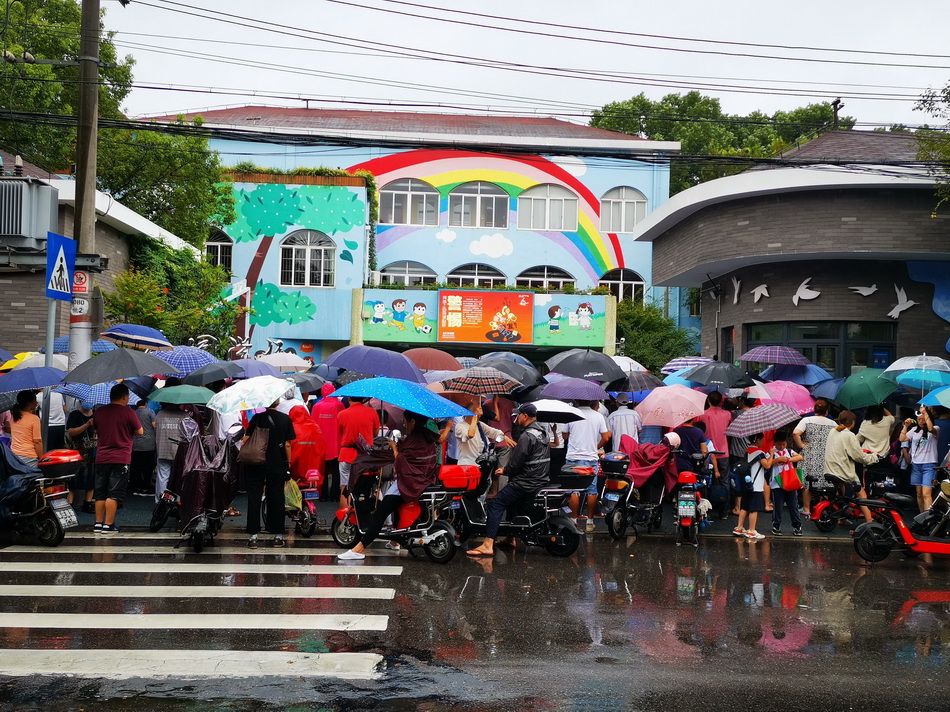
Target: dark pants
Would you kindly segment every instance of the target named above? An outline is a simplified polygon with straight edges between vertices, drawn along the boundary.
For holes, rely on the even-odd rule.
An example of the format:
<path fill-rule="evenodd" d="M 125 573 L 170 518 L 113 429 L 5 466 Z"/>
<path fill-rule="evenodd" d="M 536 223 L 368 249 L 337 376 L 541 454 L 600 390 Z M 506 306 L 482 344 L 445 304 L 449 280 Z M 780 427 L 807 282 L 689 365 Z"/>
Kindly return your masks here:
<path fill-rule="evenodd" d="M 361 542 L 364 547 L 368 547 L 378 536 L 387 518 L 396 512 L 400 504 L 404 501 L 401 495 L 397 494 L 392 494 L 384 497 L 379 503 L 376 510 L 373 514 L 367 530 L 361 539 Z"/>
<path fill-rule="evenodd" d="M 518 488 L 510 484 L 499 491 L 488 503 L 486 530 L 485 537 L 495 539 L 497 535 L 500 524 L 503 520 L 507 511 L 521 502 L 533 497 L 533 493 Z"/>
<path fill-rule="evenodd" d="M 326 492 L 326 498 L 332 501 L 340 498 L 340 487 L 339 464 L 338 458 L 333 459 L 326 459 L 325 463 L 324 480 L 324 485 Z"/>
<path fill-rule="evenodd" d="M 65 448 L 65 425 L 49 425 L 47 433 L 47 451 Z"/>
<path fill-rule="evenodd" d="M 129 484 L 133 493 L 138 492 L 147 492 L 152 490 L 153 481 L 153 476 L 157 461 L 157 450 L 139 451 L 132 450 Z"/>
<path fill-rule="evenodd" d="M 247 487 L 247 519 L 246 534 L 251 535 L 257 535 L 261 530 L 261 502 L 266 497 L 267 519 L 265 526 L 268 533 L 283 535 L 285 518 L 284 493 L 285 472 L 267 470 L 261 467 L 249 467 L 244 467 Z"/>
<path fill-rule="evenodd" d="M 774 529 L 780 529 L 782 521 L 782 510 L 783 506 L 787 506 L 793 530 L 800 530 L 802 526 L 801 515 L 799 509 L 798 491 L 787 491 L 781 488 L 777 488 L 773 487 L 771 491 L 773 507 L 772 525 Z"/>

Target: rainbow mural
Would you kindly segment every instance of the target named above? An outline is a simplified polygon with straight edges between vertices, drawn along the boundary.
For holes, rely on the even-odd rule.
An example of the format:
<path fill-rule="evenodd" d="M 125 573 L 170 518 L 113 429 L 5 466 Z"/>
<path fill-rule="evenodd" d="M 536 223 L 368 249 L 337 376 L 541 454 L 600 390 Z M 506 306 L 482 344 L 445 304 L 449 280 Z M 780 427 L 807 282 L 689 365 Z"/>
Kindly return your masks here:
<path fill-rule="evenodd" d="M 526 189 L 543 184 L 553 184 L 569 189 L 578 196 L 578 232 L 536 232 L 567 250 L 585 268 L 594 284 L 607 272 L 625 266 L 618 235 L 610 233 L 604 237 L 597 228 L 600 212 L 600 200 L 581 182 L 562 167 L 543 157 L 535 155 L 495 155 L 465 151 L 419 149 L 386 156 L 351 166 L 348 170 L 363 169 L 375 174 L 380 187 L 399 179 L 412 178 L 424 181 L 438 190 L 441 196 L 440 211 L 446 211 L 448 194 L 460 184 L 476 181 L 491 182 L 506 190 L 513 199 Z M 405 236 L 425 228 L 421 226 L 387 226 L 379 231 L 378 249 L 383 249 Z"/>

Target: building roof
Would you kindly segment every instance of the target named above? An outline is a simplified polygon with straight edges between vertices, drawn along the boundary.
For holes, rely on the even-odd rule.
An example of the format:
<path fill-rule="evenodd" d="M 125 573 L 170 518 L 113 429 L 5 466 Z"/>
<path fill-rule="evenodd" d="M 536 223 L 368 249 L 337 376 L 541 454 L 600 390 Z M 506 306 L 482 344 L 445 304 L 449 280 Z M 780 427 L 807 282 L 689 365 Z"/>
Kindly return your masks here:
<path fill-rule="evenodd" d="M 43 179 L 56 178 L 55 174 L 40 167 L 26 160 L 22 160 L 22 176 Z M 10 152 L 0 148 L 0 162 L 2 162 L 2 173 L 9 175 L 13 174 L 16 158 L 16 154 Z"/>
<path fill-rule="evenodd" d="M 784 151 L 777 157 L 798 162 L 820 162 L 901 163 L 913 162 L 917 160 L 918 147 L 914 134 L 910 132 L 873 132 L 850 130 L 830 130 L 805 143 Z"/>
<path fill-rule="evenodd" d="M 515 145 L 526 148 L 600 148 L 636 153 L 680 150 L 677 142 L 652 141 L 625 134 L 572 123 L 549 117 L 525 116 L 500 116 L 324 109 L 289 108 L 262 106 L 245 106 L 172 115 L 142 117 L 146 120 L 170 122 L 182 116 L 189 121 L 201 115 L 205 125 L 278 134 L 309 134 L 315 137 L 381 139 L 439 143 Z"/>

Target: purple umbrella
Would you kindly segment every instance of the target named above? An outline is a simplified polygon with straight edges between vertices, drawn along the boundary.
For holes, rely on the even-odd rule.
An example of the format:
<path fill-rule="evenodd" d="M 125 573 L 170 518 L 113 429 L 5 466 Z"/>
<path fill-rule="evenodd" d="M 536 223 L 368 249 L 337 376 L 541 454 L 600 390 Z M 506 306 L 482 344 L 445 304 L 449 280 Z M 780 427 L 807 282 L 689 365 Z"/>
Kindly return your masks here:
<path fill-rule="evenodd" d="M 264 362 L 254 359 L 236 359 L 230 363 L 241 366 L 242 370 L 233 376 L 236 378 L 250 378 L 267 375 L 280 378 L 282 374 L 274 367 Z"/>
<path fill-rule="evenodd" d="M 539 393 L 544 397 L 565 400 L 583 400 L 590 401 L 603 400 L 609 397 L 606 391 L 600 386 L 595 383 L 578 378 L 564 377 L 543 387 Z"/>
<path fill-rule="evenodd" d="M 328 366 L 333 366 L 370 375 L 401 379 L 415 383 L 425 384 L 426 380 L 418 367 L 408 358 L 402 354 L 382 348 L 363 345 L 350 345 L 338 350 L 325 359 L 323 363 Z"/>
<path fill-rule="evenodd" d="M 739 357 L 739 361 L 774 364 L 795 365 L 805 366 L 810 364 L 810 361 L 798 351 L 792 348 L 784 346 L 759 346 L 748 351 Z"/>

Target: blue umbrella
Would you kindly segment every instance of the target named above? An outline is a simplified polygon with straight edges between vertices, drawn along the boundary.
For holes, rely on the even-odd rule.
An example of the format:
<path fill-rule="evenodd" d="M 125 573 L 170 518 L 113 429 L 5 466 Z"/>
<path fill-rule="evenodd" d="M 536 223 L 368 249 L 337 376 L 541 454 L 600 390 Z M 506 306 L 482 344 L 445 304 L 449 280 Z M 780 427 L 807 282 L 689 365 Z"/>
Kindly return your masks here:
<path fill-rule="evenodd" d="M 99 339 L 91 343 L 91 353 L 95 354 L 99 353 L 103 353 L 114 350 L 118 348 L 115 343 L 101 339 Z M 54 353 L 70 353 L 70 336 L 57 337 L 54 341 Z M 45 345 L 39 349 L 39 353 L 45 353 Z"/>
<path fill-rule="evenodd" d="M 663 378 L 663 382 L 667 385 L 683 385 L 690 388 L 701 385 L 699 382 L 690 380 L 683 377 L 686 372 L 692 370 L 693 366 L 687 366 L 667 375 Z"/>
<path fill-rule="evenodd" d="M 4 362 L 14 359 L 14 355 L 3 349 L 0 349 L 0 359 Z"/>
<path fill-rule="evenodd" d="M 464 368 L 468 368 L 476 365 L 477 361 L 474 357 L 462 356 L 455 357 Z"/>
<path fill-rule="evenodd" d="M 155 352 L 155 356 L 160 359 L 167 362 L 179 370 L 183 374 L 187 374 L 211 363 L 215 363 L 219 360 L 207 351 L 191 346 L 175 346 L 171 350 Z"/>
<path fill-rule="evenodd" d="M 837 378 L 821 382 L 811 389 L 812 396 L 815 398 L 824 398 L 830 400 L 836 400 L 839 392 L 846 380 L 845 378 Z"/>
<path fill-rule="evenodd" d="M 404 380 L 386 377 L 375 377 L 354 382 L 342 387 L 333 393 L 333 397 L 352 397 L 375 398 L 388 404 L 432 418 L 462 417 L 473 414 L 470 411 L 432 392 L 422 385 Z"/>
<path fill-rule="evenodd" d="M 589 401 L 604 400 L 608 398 L 607 392 L 599 385 L 583 379 L 570 377 L 564 377 L 543 387 L 539 393 L 544 397 L 565 400 L 585 400 Z"/>
<path fill-rule="evenodd" d="M 0 377 L 0 393 L 13 392 L 24 390 L 36 390 L 47 387 L 60 385 L 67 373 L 60 369 L 49 367 L 31 367 L 12 371 Z"/>
<path fill-rule="evenodd" d="M 119 381 L 112 381 L 95 385 L 89 385 L 81 383 L 73 383 L 67 384 L 55 389 L 60 394 L 71 397 L 81 402 L 90 402 L 97 405 L 103 405 L 111 403 L 110 392 L 112 387 L 116 385 Z M 140 400 L 139 396 L 134 392 L 130 391 L 129 404 L 133 405 Z"/>
<path fill-rule="evenodd" d="M 237 359 L 228 363 L 241 366 L 242 370 L 233 376 L 235 378 L 240 378 L 244 379 L 267 375 L 280 378 L 282 374 L 274 367 L 264 362 L 254 359 Z"/>
<path fill-rule="evenodd" d="M 912 369 L 899 374 L 894 380 L 901 385 L 921 390 L 931 390 L 950 385 L 950 372 L 942 371 L 918 369 Z"/>
<path fill-rule="evenodd" d="M 919 402 L 921 405 L 950 407 L 950 386 L 943 386 L 932 391 L 924 396 Z"/>
<path fill-rule="evenodd" d="M 426 384 L 425 379 L 420 369 L 404 354 L 377 347 L 362 345 L 349 345 L 338 350 L 325 359 L 323 363 L 329 366 L 334 366 L 359 373 L 406 380 L 419 384 Z"/>
<path fill-rule="evenodd" d="M 833 376 L 824 369 L 814 364 L 800 365 L 793 365 L 779 364 L 770 366 L 762 371 L 760 375 L 762 379 L 773 381 L 783 380 L 806 386 L 811 386 L 833 378 Z"/>
<path fill-rule="evenodd" d="M 158 329 L 141 325 L 131 324 L 119 324 L 101 332 L 100 337 L 122 346 L 133 348 L 158 350 L 165 349 L 171 349 L 172 345 Z"/>

